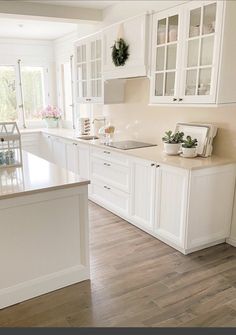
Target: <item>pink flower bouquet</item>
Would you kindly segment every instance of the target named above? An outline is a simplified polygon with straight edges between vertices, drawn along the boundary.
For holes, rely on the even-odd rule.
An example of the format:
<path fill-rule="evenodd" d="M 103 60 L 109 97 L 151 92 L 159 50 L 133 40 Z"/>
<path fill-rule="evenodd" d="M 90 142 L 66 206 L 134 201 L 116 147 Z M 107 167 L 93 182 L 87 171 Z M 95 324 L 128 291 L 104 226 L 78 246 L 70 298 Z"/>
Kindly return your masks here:
<path fill-rule="evenodd" d="M 47 107 L 42 110 L 41 114 L 43 119 L 52 119 L 57 120 L 61 119 L 62 111 L 60 110 L 61 109 L 55 106 L 49 105 Z"/>

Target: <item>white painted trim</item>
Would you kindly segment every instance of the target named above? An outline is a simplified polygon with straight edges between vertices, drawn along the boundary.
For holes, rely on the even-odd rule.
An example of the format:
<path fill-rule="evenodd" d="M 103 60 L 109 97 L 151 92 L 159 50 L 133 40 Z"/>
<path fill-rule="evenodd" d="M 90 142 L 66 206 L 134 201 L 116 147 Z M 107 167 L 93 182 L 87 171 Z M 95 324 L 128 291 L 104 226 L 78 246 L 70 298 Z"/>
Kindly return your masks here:
<path fill-rule="evenodd" d="M 231 238 L 226 239 L 226 243 L 232 245 L 230 246 L 236 247 L 236 239 L 229 237 Z"/>
<path fill-rule="evenodd" d="M 11 305 L 33 298 L 61 288 L 89 279 L 89 268 L 81 265 L 73 267 L 44 276 L 19 284 L 6 288 L 0 290 L 0 309 L 4 308 Z"/>

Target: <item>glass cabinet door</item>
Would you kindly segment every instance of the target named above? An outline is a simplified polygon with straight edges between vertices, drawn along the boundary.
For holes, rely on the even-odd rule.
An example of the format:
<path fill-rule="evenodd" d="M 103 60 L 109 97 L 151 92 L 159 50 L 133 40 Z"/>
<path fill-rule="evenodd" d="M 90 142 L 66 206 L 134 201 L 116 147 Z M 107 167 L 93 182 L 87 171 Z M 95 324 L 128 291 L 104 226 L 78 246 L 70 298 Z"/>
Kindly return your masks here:
<path fill-rule="evenodd" d="M 101 68 L 102 64 L 102 60 L 101 39 L 97 39 L 90 42 L 90 59 L 89 63 L 90 69 L 90 79 L 91 97 L 97 99 L 102 98 L 102 72 Z"/>
<path fill-rule="evenodd" d="M 197 8 L 193 8 L 189 10 L 186 42 L 186 55 L 184 69 L 185 76 L 184 81 L 184 89 L 183 96 L 191 98 L 188 100 L 194 102 L 194 98 L 197 97 L 208 97 L 213 94 L 213 85 L 214 57 L 214 50 L 216 33 L 215 29 L 216 25 L 217 2 L 207 4 L 203 4 Z"/>
<path fill-rule="evenodd" d="M 154 45 L 155 63 L 153 66 L 154 73 L 152 93 L 156 101 L 164 102 L 175 101 L 176 92 L 177 74 L 177 57 L 179 41 L 179 14 L 175 14 L 167 17 L 161 18 L 157 16 L 154 21 L 155 27 L 154 26 L 155 36 Z"/>
<path fill-rule="evenodd" d="M 77 45 L 76 52 L 77 50 L 76 68 L 77 94 L 77 98 L 79 99 L 87 97 L 88 93 L 88 87 L 87 60 L 87 49 L 86 44 L 82 44 L 78 46 Z"/>

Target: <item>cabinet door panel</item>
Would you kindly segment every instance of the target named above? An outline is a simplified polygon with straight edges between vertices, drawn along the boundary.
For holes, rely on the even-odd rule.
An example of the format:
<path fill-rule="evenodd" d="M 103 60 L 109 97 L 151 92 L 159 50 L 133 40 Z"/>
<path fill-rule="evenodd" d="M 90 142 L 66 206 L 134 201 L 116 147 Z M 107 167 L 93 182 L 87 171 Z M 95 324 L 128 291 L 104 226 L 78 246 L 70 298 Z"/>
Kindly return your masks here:
<path fill-rule="evenodd" d="M 72 142 L 66 144 L 66 150 L 67 168 L 68 170 L 74 173 L 79 174 L 79 159 L 78 154 L 77 143 L 72 143 Z"/>
<path fill-rule="evenodd" d="M 79 164 L 78 171 L 79 169 L 79 174 L 82 178 L 89 179 L 90 179 L 90 161 L 89 146 L 86 146 L 78 144 L 77 148 L 78 156 L 79 154 L 78 160 Z"/>
<path fill-rule="evenodd" d="M 175 103 L 179 100 L 177 98 L 178 92 L 178 85 L 180 77 L 179 67 L 180 59 L 181 32 L 180 27 L 182 23 L 182 16 L 179 10 L 174 9 L 162 14 L 157 13 L 153 17 L 153 29 L 152 52 L 153 57 L 152 60 L 152 70 L 150 94 L 150 100 L 154 103 Z"/>
<path fill-rule="evenodd" d="M 156 189 L 156 215 L 155 230 L 156 234 L 172 242 L 181 247 L 184 247 L 184 234 L 185 218 L 187 202 L 188 171 L 179 168 L 161 167 L 159 170 L 159 178 L 157 178 Z"/>
<path fill-rule="evenodd" d="M 53 159 L 55 164 L 63 168 L 66 168 L 66 148 L 65 143 L 64 143 L 58 138 L 56 138 L 52 137 L 52 141 Z"/>
<path fill-rule="evenodd" d="M 131 185 L 132 183 L 131 194 L 131 218 L 133 223 L 145 228 L 149 229 L 153 229 L 154 211 L 155 183 L 155 179 L 156 165 L 146 161 L 142 160 L 132 160 L 132 178 Z"/>
<path fill-rule="evenodd" d="M 184 53 L 182 69 L 182 76 L 180 92 L 182 103 L 214 103 L 216 100 L 216 95 L 217 77 L 219 61 L 220 36 L 221 32 L 223 6 L 223 2 L 219 1 L 205 2 L 207 1 L 201 1 L 197 2 L 193 2 L 186 6 L 185 10 L 186 16 L 186 25 L 184 33 Z"/>

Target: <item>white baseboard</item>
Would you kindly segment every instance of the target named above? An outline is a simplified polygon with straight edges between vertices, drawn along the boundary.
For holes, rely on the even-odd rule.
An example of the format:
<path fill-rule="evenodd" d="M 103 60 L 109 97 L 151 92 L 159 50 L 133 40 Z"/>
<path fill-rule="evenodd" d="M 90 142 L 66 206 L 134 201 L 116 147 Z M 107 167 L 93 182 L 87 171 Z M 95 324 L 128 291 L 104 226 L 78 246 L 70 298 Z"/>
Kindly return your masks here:
<path fill-rule="evenodd" d="M 229 239 L 226 239 L 226 243 L 227 243 L 235 247 L 236 247 L 236 239 L 231 238 L 227 238 Z"/>
<path fill-rule="evenodd" d="M 16 285 L 11 287 L 0 289 L 0 309 L 13 305 L 18 303 L 56 290 L 79 282 L 86 280 L 90 278 L 89 268 L 81 265 L 70 268 L 54 273 L 44 276 L 25 282 Z"/>

